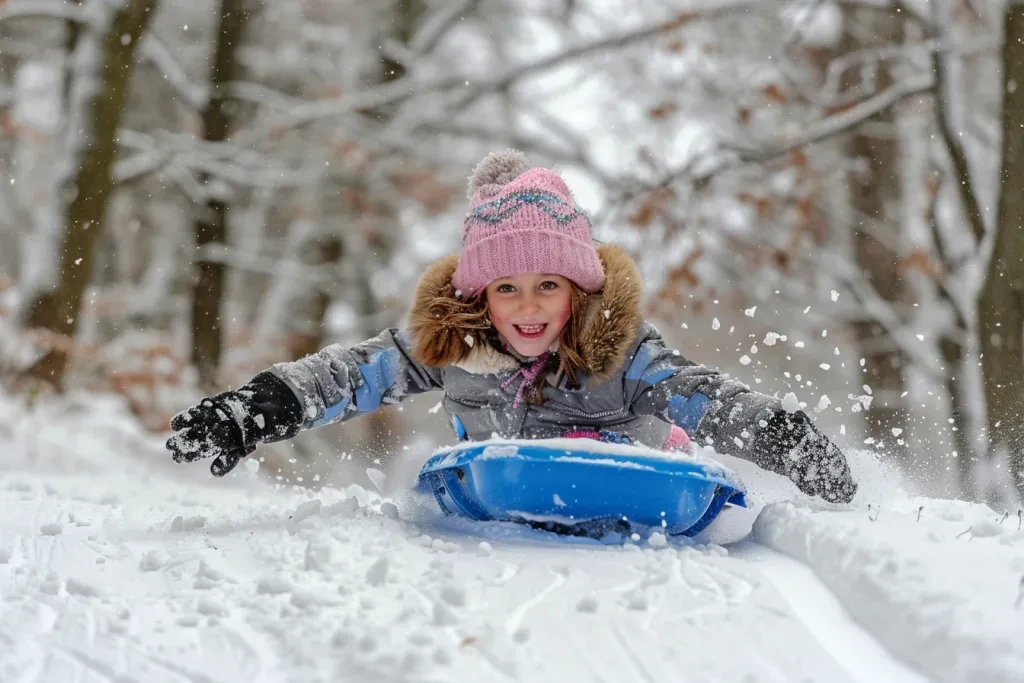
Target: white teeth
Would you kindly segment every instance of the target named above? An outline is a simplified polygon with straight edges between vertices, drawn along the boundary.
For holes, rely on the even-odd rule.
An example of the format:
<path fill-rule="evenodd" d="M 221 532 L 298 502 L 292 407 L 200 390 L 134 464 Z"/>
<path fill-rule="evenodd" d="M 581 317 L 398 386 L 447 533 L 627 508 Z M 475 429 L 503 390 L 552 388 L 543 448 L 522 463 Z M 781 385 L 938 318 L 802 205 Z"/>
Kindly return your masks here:
<path fill-rule="evenodd" d="M 517 327 L 523 332 L 527 334 L 534 334 L 539 332 L 543 330 L 545 325 L 518 325 Z"/>

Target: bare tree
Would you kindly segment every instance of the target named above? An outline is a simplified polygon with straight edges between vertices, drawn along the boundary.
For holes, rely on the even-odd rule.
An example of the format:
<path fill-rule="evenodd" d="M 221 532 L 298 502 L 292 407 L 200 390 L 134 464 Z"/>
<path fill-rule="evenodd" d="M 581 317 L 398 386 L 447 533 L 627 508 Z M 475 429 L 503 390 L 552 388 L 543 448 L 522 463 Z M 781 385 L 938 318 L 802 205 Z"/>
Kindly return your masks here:
<path fill-rule="evenodd" d="M 191 313 L 192 349 L 192 363 L 196 366 L 200 385 L 209 389 L 217 386 L 223 341 L 222 316 L 225 264 L 221 261 L 204 258 L 202 250 L 210 245 L 225 245 L 228 241 L 228 199 L 214 189 L 213 177 L 208 171 L 199 173 L 199 184 L 207 189 L 205 206 L 199 207 L 200 214 L 195 223 L 195 239 L 200 255 L 196 264 L 197 274 L 193 288 Z M 232 125 L 231 100 L 224 86 L 235 80 L 238 67 L 236 56 L 249 15 L 246 0 L 221 0 L 216 42 L 210 79 L 211 84 L 208 101 L 201 114 L 203 140 L 214 144 L 224 142 L 228 137 Z"/>
<path fill-rule="evenodd" d="M 1002 162 L 1000 177 L 998 215 L 989 266 L 979 303 L 979 326 L 985 389 L 990 452 L 1008 455 L 1014 485 L 1024 497 L 1024 363 L 1024 196 L 1020 191 L 1020 180 L 1024 175 L 1024 87 L 1024 3 L 1010 1 L 1005 10 L 1003 53 Z"/>
<path fill-rule="evenodd" d="M 32 376 L 62 388 L 68 355 L 77 324 L 82 297 L 92 272 L 94 246 L 102 232 L 108 200 L 113 187 L 112 168 L 115 157 L 118 126 L 123 112 L 128 83 L 135 63 L 136 49 L 152 15 L 158 0 L 132 0 L 114 3 L 105 0 L 91 4 L 97 18 L 85 24 L 76 42 L 71 100 L 71 120 L 65 162 L 68 175 L 64 189 L 69 198 L 60 253 L 59 277 L 56 285 L 36 295 L 27 312 L 27 325 L 44 328 L 56 334 L 47 353 L 29 370 Z"/>

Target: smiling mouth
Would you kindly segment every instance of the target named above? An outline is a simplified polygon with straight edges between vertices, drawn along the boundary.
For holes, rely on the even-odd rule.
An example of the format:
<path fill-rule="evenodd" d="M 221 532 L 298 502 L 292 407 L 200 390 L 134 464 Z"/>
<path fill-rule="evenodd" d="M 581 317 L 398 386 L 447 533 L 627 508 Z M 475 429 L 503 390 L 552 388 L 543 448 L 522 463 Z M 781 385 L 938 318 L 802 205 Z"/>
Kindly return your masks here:
<path fill-rule="evenodd" d="M 525 325 L 514 325 L 515 328 L 519 335 L 528 339 L 533 339 L 542 336 L 547 327 L 546 323 L 541 324 Z"/>

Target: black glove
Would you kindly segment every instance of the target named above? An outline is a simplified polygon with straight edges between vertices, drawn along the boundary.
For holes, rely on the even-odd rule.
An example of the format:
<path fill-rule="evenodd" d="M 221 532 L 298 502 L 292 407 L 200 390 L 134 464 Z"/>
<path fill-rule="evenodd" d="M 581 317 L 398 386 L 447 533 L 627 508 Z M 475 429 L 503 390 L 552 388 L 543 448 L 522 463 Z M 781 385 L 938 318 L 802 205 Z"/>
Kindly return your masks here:
<path fill-rule="evenodd" d="M 840 449 L 815 427 L 809 417 L 802 410 L 791 414 L 781 410 L 770 418 L 767 425 L 759 433 L 753 447 L 757 465 L 788 477 L 806 494 L 819 496 L 830 503 L 850 503 L 857 490 L 857 485 L 852 478 L 847 461 Z"/>
<path fill-rule="evenodd" d="M 167 440 L 166 445 L 176 462 L 191 462 L 203 458 L 214 457 L 210 472 L 215 476 L 223 476 L 232 470 L 242 458 L 255 451 L 257 443 L 277 441 L 293 437 L 300 429 L 302 422 L 302 405 L 289 387 L 271 372 L 262 372 L 236 391 L 230 391 L 206 399 L 173 417 L 169 425 L 176 433 Z"/>

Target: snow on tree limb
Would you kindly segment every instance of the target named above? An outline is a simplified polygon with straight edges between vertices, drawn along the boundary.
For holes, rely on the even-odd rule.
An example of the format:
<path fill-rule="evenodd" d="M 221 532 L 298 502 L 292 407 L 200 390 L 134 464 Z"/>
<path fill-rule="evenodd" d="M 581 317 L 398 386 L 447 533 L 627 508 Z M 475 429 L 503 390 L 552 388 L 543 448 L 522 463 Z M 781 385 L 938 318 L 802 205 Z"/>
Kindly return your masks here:
<path fill-rule="evenodd" d="M 446 3 L 437 13 L 430 16 L 412 38 L 408 46 L 410 53 L 416 55 L 422 55 L 431 52 L 448 31 L 457 24 L 459 19 L 474 11 L 480 0 L 455 0 Z"/>
<path fill-rule="evenodd" d="M 85 14 L 80 6 L 67 3 L 62 0 L 14 0 L 0 5 L 0 22 L 24 18 L 51 18 L 69 21 L 83 22 L 87 20 Z"/>
<path fill-rule="evenodd" d="M 905 62 L 910 63 L 929 53 L 936 58 L 940 55 L 965 56 L 998 49 L 1001 45 L 1001 39 L 997 35 L 983 38 L 964 42 L 935 38 L 913 43 L 890 45 L 883 48 L 870 47 L 851 51 L 840 56 L 830 62 L 827 71 L 826 81 L 816 101 L 823 106 L 833 105 L 840 102 L 841 80 L 847 72 L 855 67 L 864 68 L 869 65 L 874 66 L 881 62 Z"/>
<path fill-rule="evenodd" d="M 192 108 L 198 110 L 205 106 L 209 94 L 208 89 L 191 82 L 188 76 L 178 63 L 174 56 L 164 42 L 151 33 L 144 36 L 140 46 L 141 50 L 141 56 L 151 62 L 165 77 L 166 81 L 185 101 Z"/>
<path fill-rule="evenodd" d="M 689 159 L 681 168 L 669 173 L 658 182 L 640 191 L 667 185 L 686 177 L 696 180 L 706 179 L 742 164 L 767 162 L 798 149 L 827 139 L 847 131 L 863 123 L 879 113 L 899 103 L 905 98 L 931 90 L 934 86 L 934 79 L 931 73 L 925 73 L 898 83 L 875 96 L 867 99 L 837 114 L 826 117 L 802 127 L 800 134 L 787 137 L 755 147 L 745 147 L 723 143 L 706 154 Z"/>
<path fill-rule="evenodd" d="M 950 68 L 947 57 L 936 50 L 931 58 L 935 75 L 937 106 L 936 119 L 957 178 L 957 188 L 962 205 L 962 209 L 977 244 L 980 245 L 985 235 L 985 220 L 971 171 L 966 151 L 959 136 L 954 133 L 953 91 L 950 81 Z M 952 38 L 944 8 L 938 0 L 933 0 L 933 15 L 935 28 L 941 39 L 948 41 Z"/>
<path fill-rule="evenodd" d="M 756 148 L 725 147 L 735 153 L 738 161 L 744 163 L 769 161 L 794 150 L 832 137 L 851 129 L 900 102 L 905 98 L 931 90 L 934 86 L 934 79 L 930 72 L 898 83 L 878 94 L 840 113 L 830 116 L 804 127 L 801 134 Z"/>
<path fill-rule="evenodd" d="M 636 29 L 568 48 L 555 54 L 524 64 L 513 66 L 490 78 L 477 81 L 468 80 L 464 74 L 420 79 L 406 77 L 345 96 L 323 101 L 296 100 L 280 93 L 274 98 L 277 106 L 290 101 L 287 113 L 294 119 L 293 124 L 299 126 L 319 120 L 342 116 L 356 111 L 398 104 L 425 94 L 458 89 L 462 96 L 457 104 L 463 105 L 483 95 L 506 89 L 517 81 L 601 51 L 625 47 L 674 30 L 692 21 L 717 18 L 741 11 L 757 8 L 766 4 L 757 0 L 730 0 L 710 4 L 706 7 L 697 7 L 681 13 L 671 20 L 659 22 Z M 256 91 L 250 84 L 233 83 L 227 84 L 229 92 L 235 97 L 251 99 Z M 262 94 L 269 94 L 266 89 L 261 89 Z"/>

